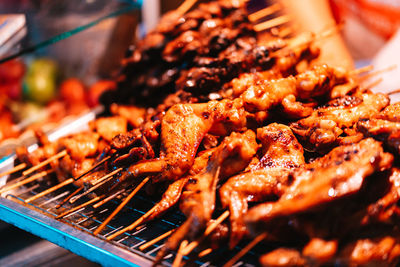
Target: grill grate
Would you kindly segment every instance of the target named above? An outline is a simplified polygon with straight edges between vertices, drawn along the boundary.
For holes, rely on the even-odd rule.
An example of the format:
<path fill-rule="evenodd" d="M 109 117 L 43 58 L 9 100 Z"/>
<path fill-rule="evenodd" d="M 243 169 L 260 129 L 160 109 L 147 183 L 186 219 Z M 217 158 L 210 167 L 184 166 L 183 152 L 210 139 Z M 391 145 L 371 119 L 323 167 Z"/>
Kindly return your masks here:
<path fill-rule="evenodd" d="M 149 260 L 153 260 L 157 253 L 163 246 L 165 239 L 158 242 L 143 251 L 138 250 L 140 246 L 164 233 L 177 227 L 185 220 L 185 217 L 176 209 L 169 212 L 160 219 L 150 222 L 139 227 L 133 231 L 127 232 L 111 241 L 105 240 L 106 237 L 128 225 L 140 217 L 149 210 L 155 203 L 142 193 L 138 193 L 128 204 L 104 229 L 97 237 L 103 241 L 119 247 L 136 254 Z M 48 186 L 37 183 L 29 187 L 24 187 L 15 192 L 9 193 L 6 198 L 39 212 L 54 219 L 58 215 L 65 211 L 89 200 L 89 198 L 82 198 L 73 204 L 67 203 L 62 207 L 58 209 L 55 208 L 66 196 L 76 189 L 72 186 L 60 189 L 50 194 L 35 200 L 27 204 L 23 202 L 25 200 L 48 188 Z M 116 208 L 121 201 L 114 199 L 96 209 L 89 205 L 63 217 L 60 221 L 69 225 L 81 231 L 91 234 L 107 217 Z M 243 246 L 237 246 L 232 252 L 226 248 L 220 248 L 216 253 L 212 253 L 204 257 L 193 262 L 197 266 L 220 266 L 235 255 Z M 258 254 L 254 251 L 250 251 L 236 266 L 257 266 Z M 164 265 L 170 266 L 174 258 L 174 254 L 170 253 L 165 258 Z M 190 260 L 187 256 L 183 260 Z M 125 192 L 125 196 L 130 192 Z"/>

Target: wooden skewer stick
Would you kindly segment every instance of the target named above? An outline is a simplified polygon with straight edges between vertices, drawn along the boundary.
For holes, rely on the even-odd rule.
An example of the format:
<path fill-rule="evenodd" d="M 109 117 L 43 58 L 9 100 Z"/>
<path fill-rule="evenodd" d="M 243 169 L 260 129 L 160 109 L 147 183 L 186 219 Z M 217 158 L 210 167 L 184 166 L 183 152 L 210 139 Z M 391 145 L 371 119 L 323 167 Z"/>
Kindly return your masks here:
<path fill-rule="evenodd" d="M 137 193 L 150 179 L 150 177 L 146 177 L 125 199 L 103 222 L 93 233 L 95 235 L 99 234 L 107 225 L 122 209 Z"/>
<path fill-rule="evenodd" d="M 106 238 L 107 240 L 111 240 L 120 235 L 128 231 L 130 231 L 134 229 L 142 223 L 153 213 L 156 208 L 156 206 L 155 206 L 151 209 L 145 214 L 133 223 L 130 225 L 118 231 L 111 235 Z"/>
<path fill-rule="evenodd" d="M 99 196 L 92 199 L 86 202 L 71 209 L 66 211 L 67 212 L 62 213 L 55 218 L 55 219 L 59 219 L 64 217 L 76 211 L 93 203 L 103 198 L 104 194 L 103 196 Z"/>
<path fill-rule="evenodd" d="M 266 233 L 263 233 L 259 235 L 252 241 L 247 245 L 237 254 L 222 267 L 230 267 L 234 264 L 249 251 L 260 242 L 264 239 L 265 239 L 267 235 Z"/>
<path fill-rule="evenodd" d="M 178 13 L 182 15 L 186 13 L 197 1 L 198 0 L 186 0 L 176 9 Z"/>
<path fill-rule="evenodd" d="M 110 173 L 108 173 L 108 174 L 104 176 L 99 179 L 95 180 L 92 185 L 94 186 L 100 184 L 98 183 L 102 183 L 105 180 L 109 178 L 115 174 L 121 171 L 122 171 L 123 168 L 119 168 L 115 170 Z"/>
<path fill-rule="evenodd" d="M 397 65 L 392 65 L 388 67 L 383 69 L 378 70 L 371 72 L 370 72 L 367 74 L 359 78 L 362 82 L 363 81 L 371 77 L 387 72 L 391 71 L 397 68 Z"/>
<path fill-rule="evenodd" d="M 181 264 L 182 259 L 184 255 L 183 254 L 182 252 L 185 247 L 187 246 L 188 242 L 189 241 L 185 240 L 181 242 L 179 249 L 173 262 L 172 267 L 179 267 Z"/>
<path fill-rule="evenodd" d="M 380 78 L 364 86 L 363 91 L 366 91 L 376 86 L 382 82 L 383 80 L 383 78 Z"/>
<path fill-rule="evenodd" d="M 248 17 L 251 22 L 254 22 L 262 18 L 272 14 L 282 9 L 282 7 L 279 3 L 275 3 L 265 8 L 255 12 L 249 15 Z"/>
<path fill-rule="evenodd" d="M 266 30 L 283 24 L 287 23 L 291 21 L 291 17 L 288 15 L 283 15 L 273 19 L 263 22 L 254 26 L 254 30 L 257 31 L 257 32 Z"/>
<path fill-rule="evenodd" d="M 24 177 L 25 176 L 28 175 L 33 172 L 41 168 L 54 160 L 56 160 L 67 155 L 67 151 L 65 150 L 62 151 L 45 160 L 27 170 L 23 172 Z"/>
<path fill-rule="evenodd" d="M 9 170 L 4 172 L 0 174 L 0 178 L 1 177 L 12 174 L 13 173 L 17 172 L 27 167 L 27 164 L 26 163 L 22 163 L 18 165 Z"/>
<path fill-rule="evenodd" d="M 169 231 L 168 231 L 165 233 L 144 244 L 139 247 L 139 250 L 143 251 L 144 250 L 153 245 L 161 240 L 162 240 L 171 235 L 176 229 L 174 229 Z"/>
<path fill-rule="evenodd" d="M 400 89 L 396 89 L 387 93 L 389 95 L 400 93 Z"/>
<path fill-rule="evenodd" d="M 31 182 L 41 178 L 53 172 L 54 170 L 52 169 L 50 170 L 42 171 L 42 172 L 35 174 L 25 179 L 18 182 L 5 187 L 0 190 L 0 193 L 11 190 L 15 188 Z"/>
<path fill-rule="evenodd" d="M 81 174 L 77 177 L 74 178 L 74 180 L 78 180 L 80 179 L 98 167 L 104 163 L 112 157 L 110 156 L 108 156 L 106 157 L 94 165 L 88 170 L 85 172 Z"/>
<path fill-rule="evenodd" d="M 95 182 L 97 183 L 89 189 L 85 191 L 85 192 L 75 196 L 70 199 L 70 203 L 72 204 L 73 203 L 84 196 L 85 196 L 92 192 L 101 186 L 106 183 L 110 180 L 113 179 L 113 175 L 114 175 L 122 170 L 122 168 L 120 168 L 104 176 Z"/>
<path fill-rule="evenodd" d="M 124 188 L 111 195 L 99 202 L 93 205 L 93 207 L 97 209 L 99 207 L 111 200 L 115 198 L 119 195 L 126 191 L 126 189 Z"/>
<path fill-rule="evenodd" d="M 372 71 L 374 67 L 372 65 L 368 65 L 357 69 L 355 69 L 349 72 L 350 75 L 355 75 L 353 76 L 368 72 Z"/>
<path fill-rule="evenodd" d="M 69 199 L 77 194 L 84 189 L 84 186 L 82 186 L 80 187 L 72 193 L 66 197 L 66 198 L 62 200 L 63 201 L 54 207 L 57 209 L 58 209 L 66 203 Z"/>
<path fill-rule="evenodd" d="M 201 243 L 210 233 L 230 215 L 230 212 L 227 210 L 222 214 L 214 221 L 207 227 L 202 237 L 199 238 L 199 239 L 192 242 L 188 245 L 185 248 L 182 253 L 184 254 L 182 255 L 187 255 Z"/>
<path fill-rule="evenodd" d="M 208 248 L 202 251 L 198 254 L 198 257 L 201 258 L 209 254 L 213 251 L 211 248 Z"/>
<path fill-rule="evenodd" d="M 58 184 L 43 191 L 29 198 L 24 201 L 26 203 L 28 203 L 39 198 L 57 190 L 62 187 L 72 183 L 75 181 L 73 178 L 70 178 Z"/>

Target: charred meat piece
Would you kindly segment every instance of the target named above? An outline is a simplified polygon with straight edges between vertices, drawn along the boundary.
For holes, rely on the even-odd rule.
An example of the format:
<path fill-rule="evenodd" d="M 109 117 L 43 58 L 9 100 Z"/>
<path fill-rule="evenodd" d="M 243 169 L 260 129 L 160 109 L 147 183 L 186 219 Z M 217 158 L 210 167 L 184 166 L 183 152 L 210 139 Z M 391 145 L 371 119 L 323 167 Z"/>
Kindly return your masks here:
<path fill-rule="evenodd" d="M 337 147 L 326 155 L 292 172 L 291 177 L 293 182 L 277 202 L 269 202 L 261 204 L 249 210 L 245 218 L 251 230 L 257 232 L 258 227 L 265 225 L 277 218 L 286 217 L 321 208 L 326 204 L 343 197 L 356 193 L 361 187 L 365 178 L 373 174 L 390 168 L 394 157 L 390 153 L 385 153 L 380 143 L 370 138 L 362 141 L 356 144 Z"/>
<path fill-rule="evenodd" d="M 257 138 L 262 141 L 263 155 L 258 164 L 253 167 L 250 171 L 242 173 L 229 179 L 220 189 L 220 196 L 223 207 L 229 207 L 230 212 L 231 232 L 231 236 L 230 247 L 233 248 L 247 231 L 243 218 L 248 209 L 248 202 L 259 202 L 281 196 L 289 184 L 288 177 L 290 169 L 300 166 L 305 163 L 303 153 L 303 149 L 296 139 L 288 126 L 273 123 L 263 128 L 257 129 Z"/>
<path fill-rule="evenodd" d="M 180 209 L 188 218 L 168 240 L 165 246 L 157 255 L 157 259 L 162 259 L 166 252 L 177 248 L 179 242 L 185 239 L 191 240 L 204 230 L 211 218 L 216 204 L 216 188 L 219 181 L 225 176 L 230 176 L 244 169 L 256 152 L 258 144 L 256 143 L 254 131 L 249 130 L 242 134 L 234 133 L 225 138 L 223 142 L 214 150 L 205 168 L 199 174 L 189 177 L 185 187 L 181 198 Z M 223 168 L 229 166 L 229 173 Z"/>
<path fill-rule="evenodd" d="M 291 124 L 290 126 L 294 133 L 298 135 L 300 140 L 304 141 L 306 149 L 314 151 L 324 151 L 340 143 L 346 142 L 346 138 L 351 138 L 354 136 L 345 136 L 347 130 L 353 128 L 359 120 L 372 117 L 378 113 L 390 103 L 387 95 L 382 94 L 364 93 L 351 96 L 347 96 L 335 99 L 323 106 L 314 110 L 310 116 Z M 355 134 L 354 134 L 357 139 L 350 139 L 351 143 L 363 137 Z"/>

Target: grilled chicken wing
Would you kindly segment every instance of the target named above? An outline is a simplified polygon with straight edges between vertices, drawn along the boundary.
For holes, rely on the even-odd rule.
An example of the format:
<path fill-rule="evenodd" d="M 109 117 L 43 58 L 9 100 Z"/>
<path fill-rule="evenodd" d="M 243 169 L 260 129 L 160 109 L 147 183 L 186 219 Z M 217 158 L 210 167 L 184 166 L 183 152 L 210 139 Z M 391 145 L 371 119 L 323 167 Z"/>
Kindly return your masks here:
<path fill-rule="evenodd" d="M 298 135 L 300 140 L 305 141 L 305 147 L 309 150 L 324 151 L 342 142 L 346 142 L 346 138 L 343 136 L 347 130 L 353 128 L 358 121 L 364 118 L 369 118 L 377 114 L 390 103 L 387 95 L 381 94 L 364 93 L 351 96 L 347 96 L 330 101 L 327 105 L 318 108 L 308 117 L 291 124 L 290 126 L 294 133 Z M 363 137 L 355 134 L 355 138 L 350 139 L 350 142 L 355 142 Z M 349 135 L 347 138 L 354 137 Z"/>
<path fill-rule="evenodd" d="M 391 167 L 393 159 L 392 155 L 384 152 L 380 143 L 370 138 L 362 141 L 356 144 L 337 147 L 323 157 L 316 160 L 292 172 L 291 177 L 293 183 L 285 192 L 277 202 L 269 202 L 261 204 L 249 210 L 245 218 L 250 229 L 257 231 L 258 226 L 267 224 L 276 218 L 294 215 L 303 212 L 313 210 L 335 200 L 354 193 L 358 191 L 363 183 L 364 179 L 373 173 L 385 170 Z"/>
<path fill-rule="evenodd" d="M 229 179 L 220 189 L 220 197 L 223 207 L 230 207 L 231 236 L 230 247 L 233 248 L 247 231 L 243 218 L 248 209 L 248 202 L 258 202 L 282 195 L 289 183 L 288 176 L 291 169 L 304 164 L 303 149 L 296 139 L 289 127 L 281 124 L 274 123 L 257 130 L 257 137 L 262 143 L 263 156 L 257 165 L 251 168 L 251 170 L 240 174 Z"/>
<path fill-rule="evenodd" d="M 180 209 L 188 218 L 168 240 L 165 246 L 157 255 L 158 260 L 162 259 L 166 252 L 170 250 L 175 249 L 184 238 L 189 239 L 195 238 L 207 225 L 210 220 L 215 207 L 216 189 L 218 181 L 224 177 L 233 175 L 232 171 L 238 172 L 244 169 L 255 154 L 258 146 L 256 142 L 254 132 L 249 130 L 242 134 L 234 133 L 224 139 L 222 143 L 218 146 L 212 154 L 205 168 L 200 173 L 189 178 L 181 198 Z M 225 166 L 231 166 L 227 170 L 223 171 Z"/>

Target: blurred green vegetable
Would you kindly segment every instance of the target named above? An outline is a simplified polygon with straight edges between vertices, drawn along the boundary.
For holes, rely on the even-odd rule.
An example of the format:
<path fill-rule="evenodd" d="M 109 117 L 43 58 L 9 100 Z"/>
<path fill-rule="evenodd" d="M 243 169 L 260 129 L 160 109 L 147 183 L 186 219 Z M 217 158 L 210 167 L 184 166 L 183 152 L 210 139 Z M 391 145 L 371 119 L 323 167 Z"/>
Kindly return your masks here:
<path fill-rule="evenodd" d="M 24 79 L 23 89 L 23 93 L 26 98 L 40 104 L 45 104 L 54 98 L 56 94 L 57 82 L 57 77 L 58 71 L 57 66 L 55 62 L 49 59 L 44 58 L 35 59 L 29 66 L 28 70 Z"/>

